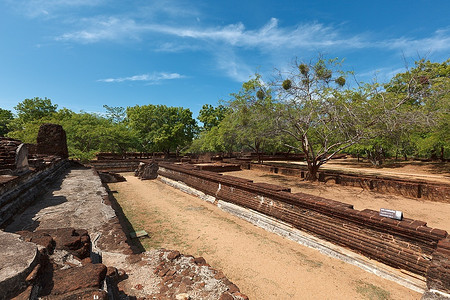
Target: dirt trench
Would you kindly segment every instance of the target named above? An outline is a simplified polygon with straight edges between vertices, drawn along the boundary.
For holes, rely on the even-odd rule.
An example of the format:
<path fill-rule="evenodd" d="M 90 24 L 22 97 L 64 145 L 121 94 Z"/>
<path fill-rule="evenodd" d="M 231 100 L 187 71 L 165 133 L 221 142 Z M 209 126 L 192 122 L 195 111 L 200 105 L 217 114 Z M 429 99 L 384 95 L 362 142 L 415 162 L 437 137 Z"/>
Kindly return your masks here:
<path fill-rule="evenodd" d="M 176 249 L 185 254 L 204 257 L 212 267 L 219 269 L 251 299 L 420 299 L 421 295 L 394 282 L 386 280 L 338 260 L 324 255 L 315 250 L 308 248 L 259 228 L 247 222 L 222 211 L 218 207 L 166 185 L 159 180 L 141 181 L 130 174 L 124 174 L 128 182 L 110 184 L 110 189 L 116 191 L 115 196 L 132 226 L 129 231 L 146 230 L 151 238 L 142 239 L 141 243 L 146 249 L 159 248 Z"/>

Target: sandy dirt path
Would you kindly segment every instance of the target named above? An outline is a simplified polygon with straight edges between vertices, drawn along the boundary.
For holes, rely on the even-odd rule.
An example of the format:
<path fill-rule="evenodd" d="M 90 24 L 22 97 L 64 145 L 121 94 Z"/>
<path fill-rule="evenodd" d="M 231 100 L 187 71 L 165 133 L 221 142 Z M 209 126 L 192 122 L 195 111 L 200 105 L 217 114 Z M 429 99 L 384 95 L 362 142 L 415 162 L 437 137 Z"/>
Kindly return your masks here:
<path fill-rule="evenodd" d="M 346 203 L 353 204 L 355 209 L 361 210 L 366 209 L 372 209 L 378 211 L 382 208 L 388 208 L 403 211 L 404 217 L 415 219 L 427 222 L 427 226 L 442 229 L 450 232 L 450 204 L 446 203 L 426 201 L 415 198 L 409 198 L 396 195 L 383 194 L 370 191 L 357 187 L 343 186 L 335 184 L 331 181 L 327 183 L 318 182 L 312 183 L 293 176 L 287 176 L 276 174 L 272 174 L 260 171 L 252 170 L 241 170 L 243 171 L 227 172 L 227 175 L 250 179 L 256 182 L 265 182 L 279 185 L 291 188 L 292 193 L 301 192 L 310 194 Z"/>
<path fill-rule="evenodd" d="M 245 293 L 252 299 L 420 299 L 421 295 L 395 283 L 381 278 L 348 264 L 321 254 L 317 251 L 303 246 L 266 231 L 222 211 L 217 207 L 198 198 L 184 193 L 164 184 L 158 180 L 150 181 L 141 181 L 129 174 L 124 174 L 128 182 L 117 183 L 109 185 L 119 203 L 127 217 L 134 227 L 129 230 L 146 230 L 151 237 L 141 242 L 146 248 L 161 247 L 178 250 L 186 254 L 204 257 L 212 267 L 219 269 Z"/>

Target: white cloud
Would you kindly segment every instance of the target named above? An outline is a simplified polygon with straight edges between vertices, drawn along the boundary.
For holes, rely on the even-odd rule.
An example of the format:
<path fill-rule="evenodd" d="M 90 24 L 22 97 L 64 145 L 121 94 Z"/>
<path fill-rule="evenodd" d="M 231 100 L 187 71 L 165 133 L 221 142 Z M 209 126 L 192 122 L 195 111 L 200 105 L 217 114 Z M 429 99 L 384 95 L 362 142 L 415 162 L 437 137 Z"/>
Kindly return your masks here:
<path fill-rule="evenodd" d="M 247 81 L 251 75 L 253 75 L 255 71 L 250 68 L 243 60 L 239 59 L 232 50 L 223 49 L 215 54 L 216 58 L 216 66 L 219 70 L 223 71 L 225 75 L 238 82 Z"/>
<path fill-rule="evenodd" d="M 392 78 L 397 74 L 400 73 L 405 72 L 407 71 L 406 67 L 395 68 L 393 67 L 383 67 L 379 68 L 360 73 L 357 74 L 357 80 L 360 81 L 374 80 L 376 82 L 384 82 L 388 81 Z"/>
<path fill-rule="evenodd" d="M 432 52 L 445 53 L 450 51 L 450 29 L 441 29 L 436 31 L 428 37 L 418 38 L 404 36 L 396 38 L 377 39 L 370 33 L 349 34 L 344 31 L 342 27 L 314 22 L 301 24 L 294 26 L 283 26 L 278 19 L 272 18 L 259 28 L 249 29 L 241 22 L 220 26 L 204 26 L 200 20 L 201 14 L 188 3 L 184 3 L 179 0 L 166 0 L 148 4 L 136 11 L 126 14 L 111 16 L 100 16 L 80 20 L 76 25 L 80 29 L 64 33 L 57 37 L 57 41 L 73 42 L 85 44 L 107 41 L 113 42 L 136 41 L 141 41 L 148 44 L 152 51 L 169 53 L 187 51 L 203 51 L 211 54 L 215 59 L 215 66 L 230 78 L 241 81 L 248 79 L 249 75 L 253 74 L 250 67 L 251 63 L 245 61 L 238 55 L 244 51 L 257 51 L 257 55 L 263 55 L 266 64 L 270 62 L 277 65 L 296 54 L 309 55 L 313 53 L 334 52 L 345 50 L 356 50 L 367 49 L 387 52 L 401 52 L 408 56 L 419 54 L 427 54 Z M 115 81 L 133 80 L 129 78 L 119 78 Z M 78 0 L 80 6 L 87 1 Z M 52 0 L 64 3 L 69 0 Z M 385 69 L 378 73 L 385 73 Z"/>
<path fill-rule="evenodd" d="M 431 36 L 423 38 L 417 39 L 410 38 L 406 37 L 402 37 L 385 41 L 380 42 L 380 47 L 386 47 L 390 49 L 399 50 L 403 52 L 408 55 L 413 55 L 417 53 L 422 54 L 430 52 L 439 52 L 450 51 L 450 29 L 440 29 L 435 31 Z"/>
<path fill-rule="evenodd" d="M 155 34 L 179 39 L 168 42 L 175 47 L 160 47 L 157 51 L 172 51 L 183 47 L 176 47 L 181 41 L 181 45 L 186 45 L 184 40 L 189 39 L 200 42 L 220 43 L 233 47 L 239 47 L 255 49 L 262 51 L 270 51 L 284 49 L 323 51 L 325 49 L 363 49 L 376 48 L 398 50 L 410 53 L 428 51 L 434 51 L 441 52 L 450 50 L 450 30 L 446 29 L 437 30 L 432 36 L 419 39 L 404 37 L 382 40 L 374 40 L 367 34 L 345 35 L 337 28 L 318 23 L 301 24 L 295 27 L 280 27 L 278 19 L 272 18 L 264 25 L 258 29 L 250 30 L 246 29 L 243 23 L 239 23 L 218 27 L 201 27 L 197 24 L 193 26 L 177 25 L 167 25 L 159 23 L 145 22 L 138 22 L 131 18 L 123 17 L 109 17 L 109 18 L 84 19 L 84 29 L 64 34 L 57 38 L 58 40 L 73 41 L 83 43 L 93 43 L 103 41 L 109 41 L 133 38 L 141 39 L 145 36 Z"/>
<path fill-rule="evenodd" d="M 47 16 L 56 11 L 63 9 L 72 9 L 78 7 L 89 6 L 87 7 L 97 6 L 103 3 L 106 0 L 7 0 L 7 3 L 14 9 L 29 17 Z"/>
<path fill-rule="evenodd" d="M 125 38 L 130 39 L 139 39 L 141 29 L 136 24 L 134 20 L 130 19 L 123 20 L 113 17 L 99 17 L 95 19 L 81 20 L 82 21 L 90 23 L 90 28 L 76 32 L 63 34 L 63 35 L 56 38 L 56 40 L 69 41 L 73 41 L 83 43 L 93 43 L 105 40 L 117 40 Z"/>
<path fill-rule="evenodd" d="M 159 73 L 135 75 L 130 77 L 112 78 L 100 79 L 96 81 L 112 83 L 115 82 L 136 81 L 143 81 L 151 83 L 158 83 L 165 80 L 169 80 L 186 78 L 186 76 L 175 73 L 157 72 Z"/>
<path fill-rule="evenodd" d="M 203 49 L 198 45 L 194 45 L 191 43 L 185 43 L 179 42 L 181 43 L 167 42 L 163 42 L 152 49 L 153 51 L 158 52 L 173 53 L 187 51 L 195 51 Z"/>
<path fill-rule="evenodd" d="M 102 40 L 113 40 L 126 39 L 130 36 L 141 36 L 145 34 L 158 34 L 176 37 L 185 39 L 189 38 L 200 41 L 220 42 L 232 46 L 252 48 L 267 49 L 289 48 L 290 49 L 313 49 L 323 47 L 331 47 L 360 48 L 367 47 L 368 44 L 362 36 L 352 36 L 347 38 L 341 37 L 336 30 L 332 27 L 316 23 L 299 25 L 295 28 L 282 28 L 278 26 L 278 20 L 273 18 L 266 24 L 259 29 L 253 30 L 246 30 L 244 24 L 238 23 L 220 27 L 192 27 L 167 25 L 152 23 L 137 23 L 133 19 L 112 17 L 105 20 L 97 20 L 95 19 L 87 20 L 86 28 L 82 30 L 64 34 L 56 39 L 60 40 L 73 41 L 85 43 L 89 43 L 98 42 Z"/>

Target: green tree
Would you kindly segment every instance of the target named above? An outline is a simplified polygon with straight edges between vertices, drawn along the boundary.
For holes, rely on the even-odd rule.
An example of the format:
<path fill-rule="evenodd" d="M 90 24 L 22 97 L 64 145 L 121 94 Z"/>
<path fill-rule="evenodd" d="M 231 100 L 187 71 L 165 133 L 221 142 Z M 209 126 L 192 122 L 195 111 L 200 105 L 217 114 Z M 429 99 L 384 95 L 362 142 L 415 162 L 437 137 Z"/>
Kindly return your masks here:
<path fill-rule="evenodd" d="M 234 131 L 238 143 L 243 146 L 257 153 L 259 163 L 261 160 L 261 154 L 273 145 L 277 134 L 274 119 L 274 114 L 276 106 L 272 98 L 272 90 L 262 82 L 261 75 L 257 74 L 247 82 L 244 82 L 240 91 L 236 93 L 231 94 L 232 98 L 228 103 L 229 109 L 229 113 L 220 125 Z"/>
<path fill-rule="evenodd" d="M 36 138 L 40 125 L 44 123 L 61 124 L 66 132 L 68 148 L 70 157 L 84 161 L 92 159 L 97 152 L 106 152 L 123 153 L 135 148 L 137 138 L 132 130 L 128 129 L 123 123 L 115 123 L 108 119 L 96 114 L 83 112 L 77 113 L 65 108 L 63 108 L 49 115 L 36 120 L 33 120 L 23 123 L 19 129 L 9 132 L 8 135 L 28 143 L 36 143 Z"/>
<path fill-rule="evenodd" d="M 413 148 L 410 141 L 414 141 L 416 149 L 419 155 L 427 154 L 432 157 L 440 156 L 443 161 L 446 152 L 450 153 L 450 59 L 440 63 L 422 59 L 415 62 L 415 67 L 396 75 L 385 86 L 387 97 L 393 97 L 401 100 L 397 113 L 391 120 L 394 121 L 388 124 L 395 142 L 400 141 L 406 150 Z"/>
<path fill-rule="evenodd" d="M 191 110 L 180 107 L 168 107 L 164 105 L 153 105 L 149 105 L 129 107 L 127 109 L 127 117 L 129 121 L 129 126 L 137 132 L 140 141 L 141 149 L 145 151 L 164 151 L 167 155 L 172 151 L 180 151 L 190 144 L 197 130 L 196 122 L 192 117 Z"/>
<path fill-rule="evenodd" d="M 14 117 L 11 111 L 4 109 L 0 108 L 0 137 L 6 136 L 6 135 L 9 131 L 8 125 L 14 118 Z"/>
<path fill-rule="evenodd" d="M 37 97 L 30 99 L 26 99 L 19 103 L 14 107 L 17 113 L 19 120 L 24 123 L 50 116 L 52 113 L 56 112 L 57 105 L 52 104 L 51 100 L 46 98 L 42 99 Z"/>
<path fill-rule="evenodd" d="M 126 109 L 122 107 L 112 107 L 107 105 L 103 105 L 106 111 L 107 118 L 114 123 L 120 123 L 124 121 L 126 117 Z"/>
<path fill-rule="evenodd" d="M 374 86 L 365 86 L 358 90 L 344 89 L 346 82 L 346 74 L 340 70 L 340 64 L 336 59 L 328 60 L 320 58 L 314 62 L 308 63 L 295 63 L 292 71 L 286 74 L 281 74 L 278 83 L 281 104 L 277 121 L 280 129 L 294 139 L 286 145 L 305 154 L 308 169 L 307 180 L 317 180 L 317 170 L 336 154 L 366 138 L 367 129 L 377 122 L 376 116 L 371 114 L 376 110 L 370 109 L 373 104 L 369 95 Z"/>
<path fill-rule="evenodd" d="M 291 138 L 285 134 L 277 130 L 274 117 L 277 110 L 277 104 L 273 99 L 271 88 L 267 85 L 263 83 L 260 75 L 258 73 L 248 81 L 243 83 L 242 88 L 236 93 L 231 94 L 231 99 L 227 102 L 227 106 L 220 108 L 220 112 L 225 112 L 223 119 L 217 118 L 213 107 L 209 105 L 203 105 L 203 116 L 212 116 L 213 123 L 206 121 L 208 130 L 203 130 L 200 134 L 193 142 L 190 151 L 195 153 L 212 152 L 225 152 L 230 153 L 234 151 L 250 150 L 256 152 L 259 162 L 262 162 L 261 154 L 265 152 L 286 151 L 285 142 Z"/>
<path fill-rule="evenodd" d="M 208 104 L 204 104 L 199 112 L 198 120 L 203 123 L 203 129 L 206 130 L 211 130 L 214 126 L 218 126 L 220 123 L 225 117 L 229 110 L 226 106 L 222 105 L 218 105 L 217 107 L 213 107 L 212 105 Z"/>

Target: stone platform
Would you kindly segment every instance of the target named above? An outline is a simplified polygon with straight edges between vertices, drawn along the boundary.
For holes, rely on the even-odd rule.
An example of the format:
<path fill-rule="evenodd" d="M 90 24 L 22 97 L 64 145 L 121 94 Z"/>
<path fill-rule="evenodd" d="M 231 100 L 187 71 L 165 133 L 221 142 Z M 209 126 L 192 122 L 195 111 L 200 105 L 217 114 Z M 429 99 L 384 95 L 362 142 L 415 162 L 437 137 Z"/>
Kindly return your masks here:
<path fill-rule="evenodd" d="M 23 284 L 28 276 L 33 270 L 38 263 L 39 259 L 38 249 L 36 244 L 22 241 L 19 235 L 0 231 L 0 239 L 1 243 L 0 252 L 0 299 L 8 299 L 11 293 L 22 288 Z"/>

